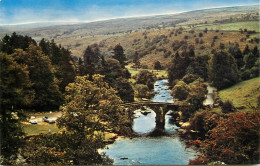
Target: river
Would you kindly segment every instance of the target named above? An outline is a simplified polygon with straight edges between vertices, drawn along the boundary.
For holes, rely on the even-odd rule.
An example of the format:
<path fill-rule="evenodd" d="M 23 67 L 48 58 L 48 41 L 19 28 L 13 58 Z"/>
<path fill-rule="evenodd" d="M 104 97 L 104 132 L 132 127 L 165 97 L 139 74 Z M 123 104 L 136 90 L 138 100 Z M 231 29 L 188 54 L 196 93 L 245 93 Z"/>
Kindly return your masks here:
<path fill-rule="evenodd" d="M 178 135 L 176 130 L 177 126 L 171 121 L 171 116 L 167 114 L 165 117 L 165 131 L 169 134 L 168 136 L 152 137 L 143 136 L 134 138 L 120 138 L 116 140 L 113 144 L 107 146 L 103 151 L 106 155 L 114 160 L 114 165 L 187 165 L 189 162 L 189 160 L 195 159 L 197 155 L 196 151 L 190 148 L 185 149 L 185 143 Z M 146 112 L 151 112 L 144 116 L 141 112 L 144 110 L 135 110 L 135 118 L 133 121 L 133 130 L 140 135 L 148 133 L 155 129 L 155 118 L 156 114 L 150 109 L 146 107 Z M 173 98 L 170 94 L 170 91 L 168 87 L 168 80 L 159 80 L 155 82 L 154 87 L 155 96 L 151 100 L 155 102 L 173 102 Z"/>

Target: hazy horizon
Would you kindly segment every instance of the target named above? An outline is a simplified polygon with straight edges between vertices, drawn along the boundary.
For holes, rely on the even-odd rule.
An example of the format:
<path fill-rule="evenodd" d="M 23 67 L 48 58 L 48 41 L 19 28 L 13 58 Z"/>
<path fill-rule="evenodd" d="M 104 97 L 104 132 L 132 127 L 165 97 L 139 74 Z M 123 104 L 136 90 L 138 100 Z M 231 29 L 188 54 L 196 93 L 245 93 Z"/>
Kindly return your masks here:
<path fill-rule="evenodd" d="M 226 7 L 239 6 L 258 5 L 258 1 L 254 0 L 234 0 L 227 2 L 223 0 L 216 1 L 210 0 L 205 0 L 201 1 L 197 0 L 187 0 L 183 1 L 179 0 L 168 0 L 162 1 L 150 0 L 115 0 L 111 2 L 103 0 L 92 1 L 74 0 L 52 0 L 54 1 L 46 0 L 40 0 L 36 1 L 32 0 L 0 0 L 0 26 L 7 26 L 31 24 L 72 24 L 93 22 L 121 18 L 127 18 L 158 15 L 171 14 L 175 14 L 189 11 L 205 9 Z"/>

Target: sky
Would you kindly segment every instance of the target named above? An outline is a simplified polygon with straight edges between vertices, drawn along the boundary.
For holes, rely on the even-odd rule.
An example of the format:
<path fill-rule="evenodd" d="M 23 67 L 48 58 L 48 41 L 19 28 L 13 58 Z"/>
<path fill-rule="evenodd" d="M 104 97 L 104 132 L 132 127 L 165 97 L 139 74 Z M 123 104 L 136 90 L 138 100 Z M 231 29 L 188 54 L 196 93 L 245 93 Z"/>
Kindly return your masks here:
<path fill-rule="evenodd" d="M 252 5 L 259 4 L 259 0 L 0 0 L 0 25 L 11 25 L 31 23 L 63 23 L 68 22 L 66 23 L 88 22 L 102 20 L 117 18 L 145 16 L 161 14 L 179 13 L 180 12 L 196 10 L 210 8 L 223 7 L 247 5 Z"/>

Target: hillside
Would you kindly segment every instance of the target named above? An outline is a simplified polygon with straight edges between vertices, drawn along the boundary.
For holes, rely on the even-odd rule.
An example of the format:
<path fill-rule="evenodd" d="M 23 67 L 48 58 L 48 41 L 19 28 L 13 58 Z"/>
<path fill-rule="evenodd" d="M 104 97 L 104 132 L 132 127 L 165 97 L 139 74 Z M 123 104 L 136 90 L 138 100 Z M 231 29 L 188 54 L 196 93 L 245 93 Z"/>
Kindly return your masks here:
<path fill-rule="evenodd" d="M 201 30 L 192 30 L 176 28 L 175 29 L 153 30 L 147 30 L 143 32 L 137 32 L 129 34 L 113 37 L 106 39 L 98 43 L 99 46 L 104 54 L 111 53 L 114 46 L 119 43 L 125 48 L 125 53 L 128 58 L 131 62 L 134 55 L 137 51 L 138 57 L 139 55 L 141 65 L 145 67 L 152 68 L 155 61 L 160 61 L 162 65 L 166 67 L 167 64 L 171 58 L 177 51 L 181 52 L 187 48 L 194 47 L 195 53 L 197 56 L 202 55 L 209 54 L 213 48 L 214 49 L 219 48 L 221 42 L 226 46 L 230 43 L 238 43 L 241 50 L 243 50 L 247 44 L 251 48 L 257 45 L 257 42 L 250 42 L 250 35 L 247 33 L 241 33 L 238 31 L 207 31 L 207 33 Z M 254 35 L 259 33 L 255 33 Z M 200 38 L 200 34 L 202 35 Z"/>
<path fill-rule="evenodd" d="M 124 40 L 129 38 L 141 38 L 140 34 L 147 30 L 151 34 L 151 39 L 155 33 L 168 35 L 164 29 L 169 29 L 169 32 L 176 27 L 182 27 L 187 30 L 191 29 L 198 29 L 218 24 L 223 24 L 247 21 L 259 21 L 259 6 L 238 6 L 236 7 L 220 8 L 201 10 L 187 12 L 176 14 L 172 14 L 151 16 L 130 18 L 124 18 L 93 22 L 91 23 L 86 23 L 70 25 L 60 25 L 37 28 L 25 28 L 32 26 L 24 25 L 24 27 L 16 26 L 0 27 L 0 37 L 3 37 L 7 33 L 9 34 L 16 30 L 19 34 L 31 36 L 38 41 L 44 38 L 48 40 L 54 39 L 58 43 L 65 47 L 70 49 L 73 55 L 80 57 L 87 46 L 94 43 L 98 43 L 106 39 L 110 42 L 116 39 L 125 41 L 126 43 L 132 40 Z M 245 27 L 244 26 L 240 27 L 231 30 L 238 30 Z M 130 43 L 142 47 L 135 40 L 135 43 Z M 180 36 L 175 40 L 180 40 L 184 36 Z M 154 55 L 154 53 L 149 53 L 145 55 Z M 132 53 L 127 53 L 130 58 Z M 241 35 L 236 39 L 240 40 Z M 131 48 L 126 52 L 131 52 Z M 145 58 L 142 63 L 146 63 Z M 111 44 L 112 48 L 115 44 Z M 162 63 L 165 59 L 161 59 Z M 154 56 L 152 59 L 156 59 Z"/>
<path fill-rule="evenodd" d="M 245 108 L 249 108 L 249 105 L 251 105 L 255 107 L 257 106 L 257 97 L 259 96 L 260 92 L 260 77 L 256 78 L 241 82 L 231 87 L 220 91 L 219 94 L 219 95 L 223 102 L 224 101 L 230 100 L 234 105 L 237 108 L 241 108 L 241 109 Z"/>

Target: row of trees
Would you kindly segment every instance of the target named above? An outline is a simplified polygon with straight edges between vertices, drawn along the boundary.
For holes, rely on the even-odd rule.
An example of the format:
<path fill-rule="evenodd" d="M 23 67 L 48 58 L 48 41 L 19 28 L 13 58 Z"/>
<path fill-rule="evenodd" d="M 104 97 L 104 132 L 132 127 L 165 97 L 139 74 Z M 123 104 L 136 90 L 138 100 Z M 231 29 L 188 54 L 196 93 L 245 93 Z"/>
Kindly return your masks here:
<path fill-rule="evenodd" d="M 94 44 L 96 45 L 88 46 L 83 55 L 83 60 L 79 57 L 78 64 L 79 74 L 80 76 L 89 75 L 91 81 L 92 75 L 96 74 L 100 74 L 105 76 L 105 81 L 112 87 L 117 90 L 117 93 L 123 101 L 129 102 L 134 101 L 134 91 L 131 85 L 128 80 L 131 76 L 129 72 L 125 67 L 125 60 L 126 60 L 123 48 L 120 44 L 116 45 L 114 49 L 113 50 L 113 56 L 105 61 L 104 56 L 101 55 L 98 45 Z"/>
<path fill-rule="evenodd" d="M 70 52 L 62 47 L 56 45 L 53 41 L 48 44 L 49 53 L 45 54 L 40 46 L 34 40 L 27 36 L 18 35 L 14 33 L 10 36 L 5 36 L 0 42 L 0 60 L 1 66 L 0 70 L 1 80 L 0 89 L 1 87 L 1 116 L 0 120 L 1 132 L 1 154 L 5 160 L 10 156 L 16 154 L 17 150 L 23 145 L 23 131 L 19 122 L 27 117 L 25 115 L 28 110 L 43 111 L 53 109 L 58 109 L 64 100 L 63 92 L 65 91 L 65 87 L 68 83 L 73 81 L 76 73 L 71 58 Z M 55 62 L 55 58 L 59 58 L 59 60 Z"/>
<path fill-rule="evenodd" d="M 57 45 L 53 40 L 50 42 L 43 39 L 37 44 L 32 38 L 14 33 L 10 36 L 6 36 L 0 41 L 1 85 L 1 117 L 0 121 L 1 129 L 1 156 L 4 164 L 12 164 L 16 163 L 9 157 L 17 154 L 19 148 L 23 148 L 18 152 L 26 158 L 28 163 L 33 164 L 45 163 L 46 164 L 79 164 L 110 163 L 112 162 L 97 152 L 97 149 L 103 147 L 103 132 L 108 129 L 112 129 L 116 133 L 126 134 L 131 132 L 131 125 L 128 113 L 120 106 L 123 101 L 133 101 L 134 95 L 134 91 L 128 81 L 130 75 L 125 66 L 125 57 L 123 49 L 119 44 L 114 48 L 114 56 L 106 60 L 100 54 L 98 47 L 88 47 L 84 53 L 84 61 L 80 60 L 76 66 L 69 50 Z M 63 112 L 63 116 L 58 121 L 59 127 L 65 129 L 63 135 L 58 134 L 49 136 L 45 135 L 36 136 L 29 139 L 23 139 L 24 134 L 20 123 L 23 118 L 24 113 L 28 110 L 43 111 L 48 111 L 52 109 L 57 109 L 60 107 Z"/>
<path fill-rule="evenodd" d="M 219 90 L 229 87 L 240 81 L 259 76 L 259 51 L 257 47 L 249 49 L 248 44 L 242 52 L 237 43 L 231 43 L 227 46 L 221 44 L 219 49 L 211 51 L 210 55 L 200 56 L 196 56 L 191 48 L 188 52 L 184 50 L 180 55 L 177 51 L 169 66 L 168 71 L 169 79 L 173 84 L 172 94 L 178 101 L 179 109 L 182 113 L 182 119 L 191 123 L 187 133 L 196 140 L 189 143 L 187 147 L 194 145 L 200 147 L 202 155 L 195 160 L 190 161 L 190 164 L 207 164 L 213 162 L 213 164 L 221 164 L 222 161 L 228 164 L 252 164 L 258 162 L 259 156 L 258 141 L 259 129 L 259 112 L 256 107 L 250 112 L 237 112 L 230 101 L 223 102 L 219 102 L 222 112 L 203 108 L 203 102 L 207 93 L 206 86 L 203 82 L 208 81 Z M 220 163 L 215 161 L 221 161 Z"/>
<path fill-rule="evenodd" d="M 196 56 L 192 47 L 189 51 L 182 51 L 181 55 L 177 52 L 173 58 L 169 66 L 168 71 L 168 75 L 170 82 L 183 78 L 187 74 L 193 74 L 198 76 L 209 82 L 218 89 L 223 89 L 235 84 L 240 80 L 244 80 L 258 76 L 259 74 L 258 65 L 259 67 L 259 51 L 257 47 L 250 49 L 247 45 L 242 53 L 237 43 L 232 43 L 225 48 L 225 46 L 220 46 L 220 49 L 211 51 L 213 52 L 209 55 L 200 56 Z"/>

